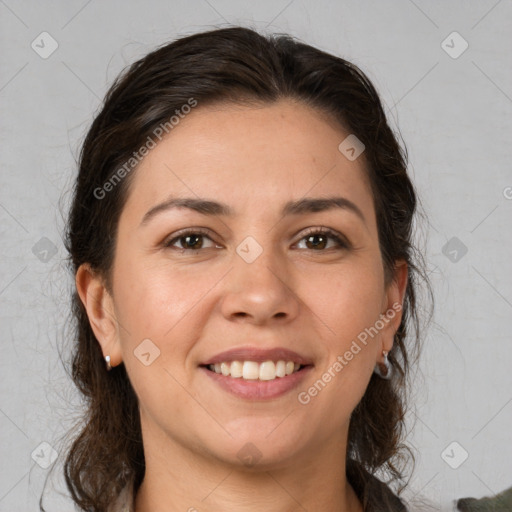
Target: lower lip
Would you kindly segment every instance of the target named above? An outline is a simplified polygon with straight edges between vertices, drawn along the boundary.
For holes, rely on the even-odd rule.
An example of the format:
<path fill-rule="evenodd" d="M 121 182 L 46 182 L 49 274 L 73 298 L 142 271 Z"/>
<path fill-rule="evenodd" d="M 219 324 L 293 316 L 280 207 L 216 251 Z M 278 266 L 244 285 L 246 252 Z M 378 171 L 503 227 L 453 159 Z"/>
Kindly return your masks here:
<path fill-rule="evenodd" d="M 278 377 L 272 380 L 267 381 L 253 380 L 246 380 L 242 378 L 235 378 L 216 373 L 204 367 L 199 367 L 199 369 L 206 373 L 215 382 L 225 390 L 241 398 L 252 400 L 266 400 L 276 398 L 286 394 L 299 385 L 307 376 L 313 367 L 311 366 L 306 366 L 298 371 L 284 377 Z"/>

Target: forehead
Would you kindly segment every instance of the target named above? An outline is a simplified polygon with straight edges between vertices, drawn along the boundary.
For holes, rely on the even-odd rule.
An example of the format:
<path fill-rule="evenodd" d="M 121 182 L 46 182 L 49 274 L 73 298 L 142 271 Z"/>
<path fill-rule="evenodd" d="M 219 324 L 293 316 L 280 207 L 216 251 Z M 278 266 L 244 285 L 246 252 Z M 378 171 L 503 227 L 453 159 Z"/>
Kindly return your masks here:
<path fill-rule="evenodd" d="M 199 105 L 180 120 L 168 135 L 152 149 L 139 165 L 134 175 L 125 209 L 139 216 L 156 203 L 165 199 L 170 195 L 207 197 L 231 204 L 236 212 L 252 207 L 261 212 L 263 206 L 270 214 L 275 205 L 275 212 L 287 201 L 308 196 L 345 195 L 371 216 L 373 206 L 363 156 L 351 162 L 339 151 L 338 146 L 349 134 L 323 114 L 303 104 L 289 100 L 282 100 L 272 104 L 257 105 L 219 104 L 207 106 Z"/>

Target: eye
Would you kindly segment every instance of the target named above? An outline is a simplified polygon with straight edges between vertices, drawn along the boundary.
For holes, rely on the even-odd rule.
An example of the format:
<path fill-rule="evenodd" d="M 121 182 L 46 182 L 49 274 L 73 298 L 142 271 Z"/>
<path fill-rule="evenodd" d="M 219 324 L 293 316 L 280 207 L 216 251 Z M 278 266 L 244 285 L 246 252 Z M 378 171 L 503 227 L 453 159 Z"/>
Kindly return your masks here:
<path fill-rule="evenodd" d="M 218 247 L 209 236 L 209 232 L 201 228 L 195 228 L 182 231 L 164 243 L 164 247 L 173 248 L 183 251 L 195 251 L 207 248 Z M 209 240 L 212 244 L 205 247 L 205 240 Z M 181 244 L 181 247 L 176 245 L 176 243 Z"/>
<path fill-rule="evenodd" d="M 334 241 L 334 248 L 348 249 L 350 246 L 349 242 L 340 234 L 329 228 L 322 227 L 320 228 L 310 228 L 299 242 L 306 241 L 306 249 L 321 252 L 325 249 L 333 248 L 331 243 L 329 247 L 329 241 Z"/>
<path fill-rule="evenodd" d="M 185 251 L 198 251 L 202 249 L 215 248 L 222 248 L 213 241 L 208 230 L 201 228 L 193 228 L 184 230 L 175 234 L 162 245 L 167 248 L 172 248 L 182 252 Z M 350 248 L 350 244 L 344 236 L 329 228 L 322 227 L 318 228 L 309 228 L 296 245 L 298 247 L 303 240 L 306 245 L 305 249 L 317 252 L 323 252 L 327 249 L 346 249 Z M 209 240 L 210 245 L 204 243 Z"/>

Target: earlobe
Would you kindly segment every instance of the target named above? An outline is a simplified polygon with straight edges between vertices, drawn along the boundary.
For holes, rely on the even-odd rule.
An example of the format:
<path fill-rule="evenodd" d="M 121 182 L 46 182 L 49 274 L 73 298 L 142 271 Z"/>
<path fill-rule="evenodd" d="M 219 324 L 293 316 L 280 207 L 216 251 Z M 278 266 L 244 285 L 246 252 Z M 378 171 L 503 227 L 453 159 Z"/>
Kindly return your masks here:
<path fill-rule="evenodd" d="M 110 363 L 112 367 L 116 366 L 122 362 L 122 358 L 115 314 L 112 297 L 105 287 L 104 280 L 95 272 L 91 268 L 89 264 L 83 264 L 78 268 L 75 278 L 75 283 L 80 299 L 86 310 L 92 330 L 101 347 L 103 353 L 103 357 L 110 356 Z"/>

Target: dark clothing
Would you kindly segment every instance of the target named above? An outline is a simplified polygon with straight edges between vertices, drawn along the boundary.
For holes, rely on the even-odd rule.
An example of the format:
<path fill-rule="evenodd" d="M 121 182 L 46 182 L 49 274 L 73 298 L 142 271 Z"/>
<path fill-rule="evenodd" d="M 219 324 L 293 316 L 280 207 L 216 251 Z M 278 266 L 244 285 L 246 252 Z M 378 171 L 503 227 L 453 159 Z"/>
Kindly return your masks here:
<path fill-rule="evenodd" d="M 498 494 L 494 498 L 486 497 L 481 499 L 469 498 L 465 498 L 457 500 L 457 510 L 464 512 L 508 512 L 512 511 L 512 487 Z"/>

